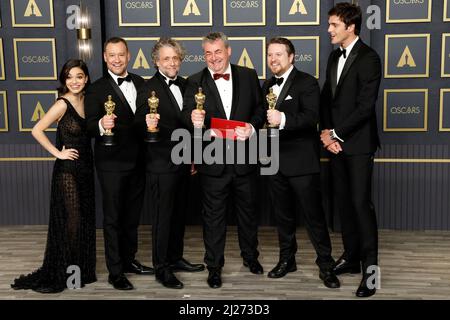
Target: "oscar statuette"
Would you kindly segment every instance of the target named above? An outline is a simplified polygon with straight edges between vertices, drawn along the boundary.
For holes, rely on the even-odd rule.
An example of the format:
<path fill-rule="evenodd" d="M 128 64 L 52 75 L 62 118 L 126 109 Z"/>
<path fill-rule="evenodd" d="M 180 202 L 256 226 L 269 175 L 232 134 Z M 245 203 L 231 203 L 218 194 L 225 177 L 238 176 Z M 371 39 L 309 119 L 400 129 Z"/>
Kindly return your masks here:
<path fill-rule="evenodd" d="M 196 107 L 197 110 L 202 111 L 204 107 L 204 102 L 205 104 L 206 97 L 201 87 L 198 88 L 198 93 L 193 97 L 195 97 Z M 194 138 L 197 138 L 202 139 L 203 135 L 203 130 L 205 127 L 203 123 L 201 126 L 194 126 Z"/>
<path fill-rule="evenodd" d="M 114 146 L 115 144 L 114 137 L 114 133 L 110 130 L 112 129 L 106 129 L 105 132 L 102 137 L 102 145 L 105 146 Z M 108 94 L 108 100 L 104 103 L 104 107 L 107 116 L 111 116 L 114 112 L 115 108 L 116 105 L 114 101 L 112 101 L 112 96 Z"/>
<path fill-rule="evenodd" d="M 268 106 L 269 110 L 275 110 L 276 105 L 277 101 L 277 95 L 274 93 L 272 87 L 271 89 L 270 87 L 269 92 L 266 96 L 266 99 L 268 103 Z M 273 125 L 268 123 L 266 124 L 267 130 L 267 135 L 269 138 L 273 138 L 278 136 L 279 132 L 279 126 L 277 125 Z"/>
<path fill-rule="evenodd" d="M 152 91 L 151 94 L 150 98 L 148 98 L 149 113 L 151 117 L 155 117 L 158 112 L 159 99 L 156 95 L 155 91 Z M 148 127 L 147 129 L 147 133 L 145 138 L 145 142 L 150 143 L 158 142 L 159 140 L 159 128 L 157 127 Z"/>

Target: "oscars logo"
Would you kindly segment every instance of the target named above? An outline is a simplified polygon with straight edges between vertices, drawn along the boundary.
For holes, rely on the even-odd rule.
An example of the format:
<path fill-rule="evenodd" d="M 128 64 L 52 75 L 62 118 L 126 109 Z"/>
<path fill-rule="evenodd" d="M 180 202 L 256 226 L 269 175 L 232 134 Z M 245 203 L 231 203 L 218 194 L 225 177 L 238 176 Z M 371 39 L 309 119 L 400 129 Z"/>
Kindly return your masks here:
<path fill-rule="evenodd" d="M 44 108 L 43 107 L 39 100 L 37 103 L 31 119 L 32 122 L 36 122 L 43 118 L 43 117 L 45 114 Z"/>
<path fill-rule="evenodd" d="M 241 55 L 240 59 L 239 59 L 237 64 L 241 66 L 247 67 L 253 69 L 254 69 L 254 66 L 251 60 L 247 50 L 245 47 Z"/>
<path fill-rule="evenodd" d="M 192 14 L 196 16 L 200 16 L 201 14 L 198 6 L 195 0 L 189 0 L 187 3 L 183 12 L 183 16 L 188 16 Z"/>
<path fill-rule="evenodd" d="M 400 68 L 407 66 L 410 67 L 416 67 L 416 64 L 410 50 L 408 46 L 406 46 L 398 62 L 397 67 Z"/>
<path fill-rule="evenodd" d="M 303 15 L 307 15 L 308 13 L 303 2 L 303 0 L 295 0 L 293 3 L 289 12 L 289 15 L 294 15 L 298 13 L 302 14 Z"/>
<path fill-rule="evenodd" d="M 33 16 L 38 17 L 42 17 L 42 14 L 40 10 L 35 1 L 36 0 L 29 0 L 24 15 L 24 17 L 28 17 Z"/>
<path fill-rule="evenodd" d="M 132 69 L 136 70 L 141 68 L 146 69 L 150 69 L 150 66 L 147 59 L 144 54 L 142 48 L 140 48 L 137 55 L 134 63 L 132 67 Z"/>

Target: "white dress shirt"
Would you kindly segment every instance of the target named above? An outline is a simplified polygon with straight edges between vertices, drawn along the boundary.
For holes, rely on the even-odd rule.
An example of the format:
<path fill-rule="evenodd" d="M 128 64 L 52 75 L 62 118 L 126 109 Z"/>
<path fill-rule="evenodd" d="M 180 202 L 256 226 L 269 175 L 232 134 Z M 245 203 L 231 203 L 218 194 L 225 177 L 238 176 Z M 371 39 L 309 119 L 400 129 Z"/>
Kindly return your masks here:
<path fill-rule="evenodd" d="M 136 111 L 136 105 L 137 91 L 135 86 L 132 81 L 123 81 L 121 85 L 119 87 L 126 99 L 131 108 L 132 112 L 135 113 Z M 119 76 L 108 70 L 108 72 L 115 82 L 118 84 L 118 80 Z M 105 133 L 105 129 L 102 127 L 101 122 L 101 118 L 99 121 L 99 125 L 100 135 L 102 135 Z M 125 77 L 129 74 L 127 73 L 126 72 Z"/>
<path fill-rule="evenodd" d="M 169 88 L 174 96 L 180 110 L 182 110 L 183 106 L 183 98 L 180 87 L 174 84 L 172 84 Z M 178 77 L 176 77 L 172 79 L 167 76 L 159 70 L 159 72 L 165 79 L 165 81 L 167 85 L 169 84 L 169 80 L 174 80 Z"/>
<path fill-rule="evenodd" d="M 224 73 L 228 73 L 230 74 L 230 78 L 228 81 L 222 78 L 215 80 L 215 83 L 219 93 L 225 113 L 228 120 L 230 120 L 233 95 L 233 86 L 232 79 L 231 66 L 230 63 Z M 210 72 L 212 77 L 213 77 L 214 72 L 212 70 L 208 68 L 209 72 Z"/>
<path fill-rule="evenodd" d="M 342 54 L 339 59 L 338 61 L 337 76 L 337 81 L 336 86 L 339 82 L 339 80 L 346 62 L 354 46 L 359 39 L 358 35 L 346 48 L 342 48 L 341 46 L 340 50 L 346 49 L 346 57 Z M 334 138 L 342 142 L 344 142 L 344 140 L 340 138 L 334 129 L 330 129 L 331 133 Z"/>
<path fill-rule="evenodd" d="M 283 78 L 283 81 L 281 85 L 276 84 L 272 86 L 273 92 L 275 94 L 279 97 L 286 82 L 288 78 L 294 67 L 292 64 L 291 67 L 282 75 L 278 77 L 279 76 L 274 76 L 277 78 Z M 279 130 L 280 130 L 284 129 L 286 122 L 286 117 L 284 113 L 285 112 L 280 112 L 281 114 L 281 121 L 279 126 Z"/>
<path fill-rule="evenodd" d="M 359 37 L 357 36 L 352 43 L 345 48 L 340 48 L 341 50 L 345 49 L 346 51 L 346 55 L 345 59 L 343 53 L 340 57 L 338 61 L 337 78 L 337 83 L 335 84 L 339 83 L 339 80 L 346 62 L 346 61 L 350 54 L 354 46 L 359 39 Z"/>

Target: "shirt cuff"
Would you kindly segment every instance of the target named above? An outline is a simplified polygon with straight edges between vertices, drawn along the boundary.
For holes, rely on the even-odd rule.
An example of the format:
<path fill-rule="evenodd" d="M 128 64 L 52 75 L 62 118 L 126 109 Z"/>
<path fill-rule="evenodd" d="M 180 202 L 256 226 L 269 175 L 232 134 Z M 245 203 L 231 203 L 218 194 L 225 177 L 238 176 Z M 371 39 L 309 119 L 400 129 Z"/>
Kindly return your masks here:
<path fill-rule="evenodd" d="M 331 129 L 330 132 L 330 136 L 332 139 L 336 139 L 340 141 L 340 142 L 344 142 L 344 140 L 339 137 L 336 133 L 334 129 Z"/>
<path fill-rule="evenodd" d="M 252 132 L 250 136 L 253 136 L 256 132 L 256 131 L 253 125 L 251 123 L 250 125 L 252 129 Z"/>
<path fill-rule="evenodd" d="M 285 112 L 280 112 L 281 114 L 281 119 L 279 127 L 279 130 L 283 130 L 285 126 L 286 122 L 286 117 L 284 113 Z"/>
<path fill-rule="evenodd" d="M 105 130 L 102 126 L 101 123 L 101 118 L 98 123 L 99 128 L 100 136 L 103 136 L 106 131 Z"/>

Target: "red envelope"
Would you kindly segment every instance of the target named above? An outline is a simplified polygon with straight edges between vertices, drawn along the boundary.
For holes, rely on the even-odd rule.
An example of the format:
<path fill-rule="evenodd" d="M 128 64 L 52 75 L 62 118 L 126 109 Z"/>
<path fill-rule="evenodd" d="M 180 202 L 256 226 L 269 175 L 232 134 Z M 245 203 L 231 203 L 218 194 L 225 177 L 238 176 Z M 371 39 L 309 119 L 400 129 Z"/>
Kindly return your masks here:
<path fill-rule="evenodd" d="M 245 122 L 240 121 L 230 120 L 219 118 L 211 118 L 211 125 L 212 135 L 216 136 L 218 138 L 222 138 L 236 140 L 237 136 L 235 132 L 236 127 L 245 127 Z"/>

